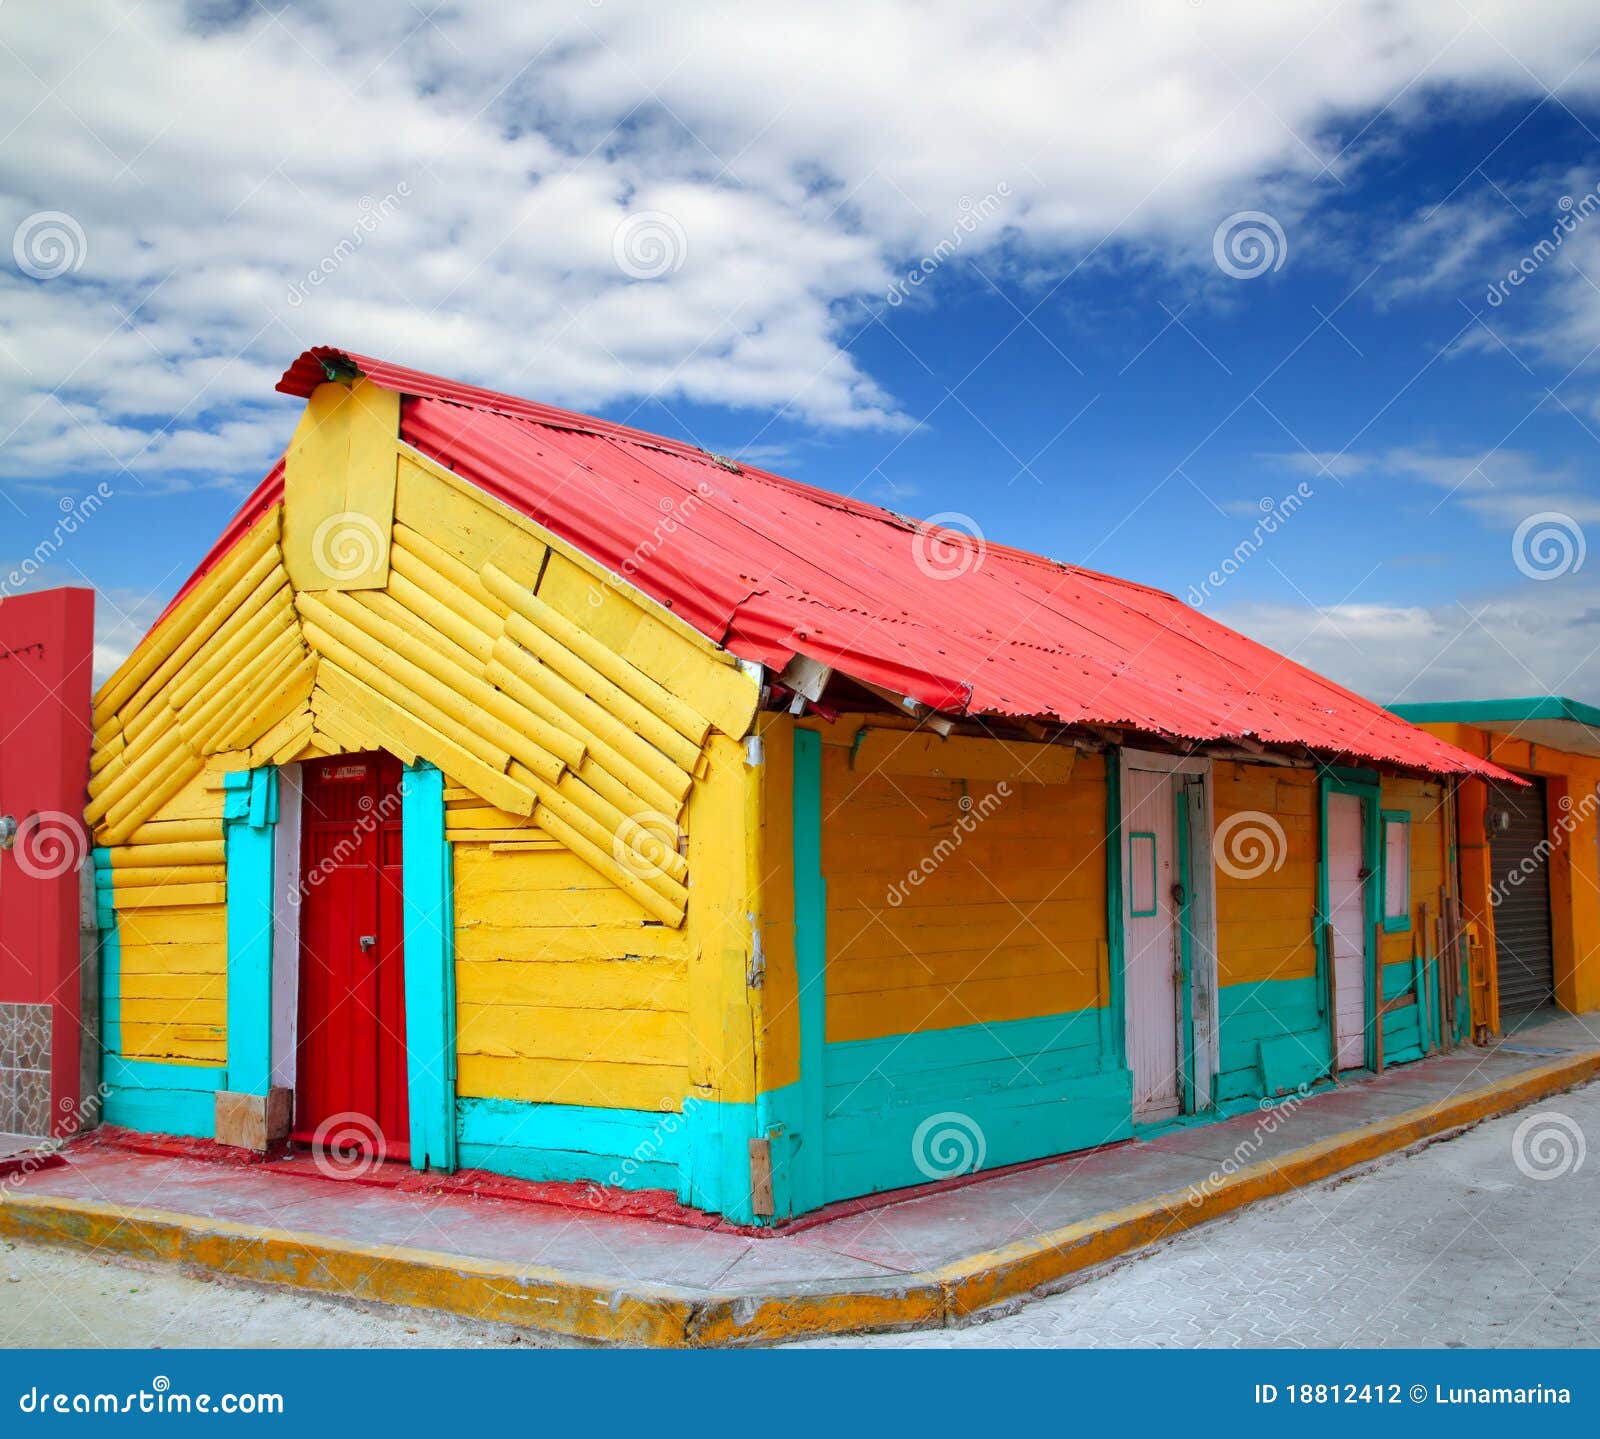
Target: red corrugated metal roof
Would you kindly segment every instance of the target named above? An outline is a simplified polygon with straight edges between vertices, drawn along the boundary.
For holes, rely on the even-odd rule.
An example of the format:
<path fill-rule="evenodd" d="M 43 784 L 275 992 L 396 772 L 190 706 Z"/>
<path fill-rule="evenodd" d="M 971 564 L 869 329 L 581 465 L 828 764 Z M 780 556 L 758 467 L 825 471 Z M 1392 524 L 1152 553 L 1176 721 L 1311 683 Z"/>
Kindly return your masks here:
<path fill-rule="evenodd" d="M 350 352 L 321 347 L 305 352 L 284 374 L 277 389 L 304 397 L 327 378 L 325 363 L 352 368 L 402 395 L 401 438 L 619 573 L 731 652 L 781 670 L 797 652 L 946 712 L 1097 724 L 1183 739 L 1293 745 L 1431 772 L 1501 772 L 1157 590 L 992 543 L 975 547 L 967 538 L 741 464 L 732 469 L 693 445 L 412 371 Z M 282 493 L 281 462 L 231 525 L 227 541 Z M 227 549 L 219 542 L 201 572 Z"/>

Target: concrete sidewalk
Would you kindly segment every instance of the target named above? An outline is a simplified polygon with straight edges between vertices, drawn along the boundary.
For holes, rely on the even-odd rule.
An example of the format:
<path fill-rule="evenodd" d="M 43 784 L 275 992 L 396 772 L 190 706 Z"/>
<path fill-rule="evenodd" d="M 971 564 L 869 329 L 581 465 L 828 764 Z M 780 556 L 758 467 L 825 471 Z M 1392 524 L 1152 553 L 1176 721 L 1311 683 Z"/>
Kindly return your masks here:
<path fill-rule="evenodd" d="M 0 1203 L 0 1234 L 69 1245 L 263 1283 L 288 1284 L 367 1301 L 435 1308 L 590 1342 L 661 1345 L 752 1344 L 820 1334 L 947 1324 L 1015 1300 L 1249 1204 L 1324 1179 L 1600 1075 L 1600 1026 L 1592 1016 L 1531 1027 L 1495 1050 L 1467 1049 L 1216 1124 L 1175 1128 L 1158 1137 L 982 1177 L 960 1187 L 910 1195 L 784 1233 L 758 1235 L 464 1194 L 423 1193 L 329 1180 L 299 1164 L 247 1166 L 151 1155 L 92 1141 L 71 1147 L 67 1164 L 12 1177 Z"/>

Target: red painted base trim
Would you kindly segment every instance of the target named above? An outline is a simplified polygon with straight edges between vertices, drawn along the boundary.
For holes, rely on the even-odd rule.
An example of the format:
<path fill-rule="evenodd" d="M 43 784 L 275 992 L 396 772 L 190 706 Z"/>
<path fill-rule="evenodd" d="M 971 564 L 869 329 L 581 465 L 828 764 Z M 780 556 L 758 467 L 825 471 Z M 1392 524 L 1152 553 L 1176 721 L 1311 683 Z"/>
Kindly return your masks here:
<path fill-rule="evenodd" d="M 35 1150 L 0 1157 L 0 1180 L 16 1175 L 26 1175 L 64 1165 L 67 1161 L 61 1153 L 55 1150 L 41 1151 Z"/>

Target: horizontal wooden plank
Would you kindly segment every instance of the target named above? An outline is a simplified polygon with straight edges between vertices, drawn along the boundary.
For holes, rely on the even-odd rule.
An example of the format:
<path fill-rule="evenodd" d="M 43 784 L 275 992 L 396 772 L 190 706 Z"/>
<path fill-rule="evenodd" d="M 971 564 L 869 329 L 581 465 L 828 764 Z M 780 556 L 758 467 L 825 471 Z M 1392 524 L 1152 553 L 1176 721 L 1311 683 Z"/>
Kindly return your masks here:
<path fill-rule="evenodd" d="M 461 1054 L 593 1062 L 626 1062 L 650 1065 L 670 1065 L 686 1061 L 689 1044 L 688 1020 L 682 1014 L 656 1010 L 586 1010 L 527 1005 L 474 1005 L 458 1001 L 457 1042 Z"/>
<path fill-rule="evenodd" d="M 527 1005 L 602 1011 L 636 1009 L 684 1012 L 687 1007 L 687 966 L 679 959 L 631 960 L 614 958 L 512 963 L 501 961 L 456 963 L 458 1005 Z"/>
<path fill-rule="evenodd" d="M 652 1109 L 681 1102 L 688 1089 L 687 1064 L 668 1065 L 611 1063 L 576 1064 L 570 1061 L 482 1055 L 464 1052 L 458 1058 L 457 1093 L 464 1097 L 491 1097 L 581 1105 Z"/>

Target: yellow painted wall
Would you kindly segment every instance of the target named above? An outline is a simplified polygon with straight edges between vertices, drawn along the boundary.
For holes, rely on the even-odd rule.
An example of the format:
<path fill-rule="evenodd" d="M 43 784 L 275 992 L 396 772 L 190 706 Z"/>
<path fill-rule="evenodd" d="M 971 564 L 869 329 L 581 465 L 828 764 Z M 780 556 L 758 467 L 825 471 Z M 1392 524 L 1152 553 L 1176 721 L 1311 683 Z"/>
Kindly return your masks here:
<path fill-rule="evenodd" d="M 836 1042 L 1079 1010 L 1107 1003 L 1105 909 L 1105 769 L 1100 755 L 1077 756 L 1069 778 L 1034 784 L 1030 757 L 1048 769 L 1072 763 L 1071 750 L 986 740 L 941 741 L 923 732 L 900 746 L 876 720 L 872 737 L 856 748 L 857 721 L 841 721 L 822 728 L 822 863 L 827 882 L 827 1041 Z M 769 991 L 769 1028 L 782 1013 L 789 996 Z"/>
<path fill-rule="evenodd" d="M 727 653 L 545 530 L 399 442 L 395 399 L 360 381 L 316 390 L 289 450 L 285 496 L 143 642 L 97 696 L 95 771 L 87 819 L 136 882 L 166 886 L 166 921 L 123 921 L 124 1049 L 129 1056 L 221 1064 L 225 1059 L 226 935 L 220 840 L 224 772 L 372 748 L 434 763 L 447 775 L 447 835 L 454 845 L 460 1094 L 623 1108 L 678 1108 L 686 1096 L 746 1101 L 754 1097 L 755 1038 L 749 974 L 759 911 L 750 856 L 761 826 L 759 772 L 748 766 L 742 741 L 754 718 L 757 687 Z M 167 874 L 176 820 L 204 821 L 203 848 L 178 855 L 190 869 Z M 161 866 L 138 860 L 147 845 Z"/>
<path fill-rule="evenodd" d="M 1318 836 L 1316 775 L 1311 771 L 1222 761 L 1214 765 L 1214 820 L 1224 848 L 1255 835 L 1282 855 L 1282 864 L 1268 863 L 1261 873 L 1252 873 L 1258 862 L 1258 851 L 1241 850 L 1233 872 L 1219 862 L 1216 871 L 1219 985 L 1311 977 L 1315 972 L 1314 926 L 1317 894 Z"/>
<path fill-rule="evenodd" d="M 226 1061 L 226 887 L 217 877 L 194 883 L 193 874 L 221 875 L 222 795 L 220 776 L 203 775 L 163 806 L 156 819 L 144 828 L 142 842 L 113 852 L 114 900 L 120 947 L 120 1008 L 121 1054 L 126 1058 L 173 1063 L 220 1065 Z M 198 853 L 205 865 L 152 865 L 138 863 L 143 856 L 168 854 L 173 843 L 204 846 Z M 194 835 L 203 829 L 214 840 L 170 839 L 169 834 Z M 204 894 L 209 903 L 186 902 Z"/>

